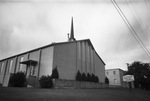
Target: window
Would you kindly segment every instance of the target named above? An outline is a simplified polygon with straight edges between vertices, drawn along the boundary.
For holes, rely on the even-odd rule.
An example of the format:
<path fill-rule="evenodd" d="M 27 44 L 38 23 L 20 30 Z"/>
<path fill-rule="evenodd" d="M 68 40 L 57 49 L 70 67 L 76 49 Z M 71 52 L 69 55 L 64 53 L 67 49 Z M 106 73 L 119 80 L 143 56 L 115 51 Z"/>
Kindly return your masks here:
<path fill-rule="evenodd" d="M 9 72 L 12 72 L 12 68 L 13 60 L 10 60 L 9 68 Z"/>
<path fill-rule="evenodd" d="M 2 73 L 4 65 L 4 63 L 1 63 L 0 69 L 0 73 Z"/>
<path fill-rule="evenodd" d="M 114 83 L 117 83 L 117 79 L 114 79 Z"/>
<path fill-rule="evenodd" d="M 20 64 L 19 71 L 23 71 L 23 64 Z M 24 59 L 24 57 L 21 57 L 20 60 L 21 63 Z"/>
<path fill-rule="evenodd" d="M 116 75 L 116 71 L 113 71 L 113 74 Z"/>
<path fill-rule="evenodd" d="M 109 72 L 105 73 L 108 75 L 109 75 Z"/>
<path fill-rule="evenodd" d="M 30 69 L 30 74 L 31 76 L 35 76 L 36 75 L 35 71 L 35 67 L 33 66 L 31 66 Z"/>

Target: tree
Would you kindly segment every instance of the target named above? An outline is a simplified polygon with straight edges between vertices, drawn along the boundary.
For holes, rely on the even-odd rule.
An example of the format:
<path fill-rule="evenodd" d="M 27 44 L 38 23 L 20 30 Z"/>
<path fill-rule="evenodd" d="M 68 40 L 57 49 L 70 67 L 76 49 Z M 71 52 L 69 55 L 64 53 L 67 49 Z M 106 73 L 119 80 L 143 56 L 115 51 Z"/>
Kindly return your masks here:
<path fill-rule="evenodd" d="M 91 82 L 95 82 L 95 75 L 93 73 L 91 77 Z"/>
<path fill-rule="evenodd" d="M 87 81 L 91 82 L 91 76 L 88 72 L 87 77 Z"/>
<path fill-rule="evenodd" d="M 77 82 L 78 81 L 82 81 L 82 77 L 80 71 L 78 71 L 76 77 Z"/>
<path fill-rule="evenodd" d="M 105 84 L 109 84 L 109 80 L 106 76 L 105 79 Z"/>
<path fill-rule="evenodd" d="M 99 80 L 98 76 L 95 76 L 95 82 L 98 83 L 99 81 Z"/>
<path fill-rule="evenodd" d="M 87 78 L 85 73 L 82 73 L 82 81 L 87 81 Z"/>
<path fill-rule="evenodd" d="M 52 74 L 52 78 L 59 79 L 59 74 L 58 73 L 57 66 L 53 69 Z"/>
<path fill-rule="evenodd" d="M 137 61 L 134 62 L 130 64 L 128 64 L 128 70 L 126 74 L 133 75 L 134 75 L 135 80 L 134 83 L 134 84 L 136 88 L 140 87 L 145 89 L 149 89 L 150 88 L 149 84 L 150 86 L 150 64 L 148 63 L 144 63 Z"/>

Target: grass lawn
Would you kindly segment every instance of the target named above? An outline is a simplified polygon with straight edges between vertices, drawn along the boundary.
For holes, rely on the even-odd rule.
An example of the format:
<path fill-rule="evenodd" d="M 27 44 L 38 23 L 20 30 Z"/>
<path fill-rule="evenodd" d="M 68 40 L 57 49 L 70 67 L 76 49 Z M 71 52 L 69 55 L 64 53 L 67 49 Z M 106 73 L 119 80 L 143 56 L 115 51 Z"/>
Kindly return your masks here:
<path fill-rule="evenodd" d="M 0 87 L 0 101 L 150 101 L 150 91 L 143 90 L 139 89 L 133 89 L 132 92 L 129 92 L 128 89 L 122 88 L 115 88 L 97 89 L 43 89 L 25 88 L 6 88 Z"/>

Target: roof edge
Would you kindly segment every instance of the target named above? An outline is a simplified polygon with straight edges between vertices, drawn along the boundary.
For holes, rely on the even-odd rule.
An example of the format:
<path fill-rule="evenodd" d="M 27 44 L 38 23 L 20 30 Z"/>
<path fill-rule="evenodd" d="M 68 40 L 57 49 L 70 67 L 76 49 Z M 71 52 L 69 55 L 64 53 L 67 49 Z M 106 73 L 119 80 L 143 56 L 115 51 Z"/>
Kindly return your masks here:
<path fill-rule="evenodd" d="M 8 57 L 5 58 L 0 60 L 0 61 L 4 61 L 8 59 L 16 57 L 20 55 L 21 55 L 32 52 L 38 50 L 48 47 L 61 44 L 71 43 L 83 41 L 88 41 L 89 43 L 92 47 L 95 52 L 99 58 L 103 63 L 105 66 L 106 64 L 105 63 L 98 54 L 95 49 L 90 40 L 91 39 L 84 39 L 80 40 L 71 41 L 67 42 L 69 41 L 64 42 L 60 42 L 56 43 L 54 42 L 50 44 L 37 48 L 24 52 L 18 54 Z"/>

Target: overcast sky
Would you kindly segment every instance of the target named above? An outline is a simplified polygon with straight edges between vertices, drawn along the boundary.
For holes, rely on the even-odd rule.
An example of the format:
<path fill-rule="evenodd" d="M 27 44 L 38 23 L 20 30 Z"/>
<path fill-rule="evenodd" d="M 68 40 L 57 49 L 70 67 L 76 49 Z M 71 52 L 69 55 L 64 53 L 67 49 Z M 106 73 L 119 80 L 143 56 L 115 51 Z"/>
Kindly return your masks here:
<path fill-rule="evenodd" d="M 127 70 L 126 63 L 131 63 L 134 61 L 150 62 L 150 59 L 137 42 L 127 27 L 117 11 L 110 0 L 0 0 L 0 59 L 4 59 L 4 58 L 36 48 L 49 44 L 53 42 L 60 42 L 67 41 L 67 35 L 70 31 L 71 25 L 71 17 L 75 18 L 74 19 L 74 31 L 76 40 L 86 39 L 90 39 L 97 52 L 106 64 L 106 69 L 115 68 L 119 68 Z M 122 10 L 132 26 L 147 48 L 150 52 L 150 4 L 149 0 L 116 0 L 116 1 Z"/>

